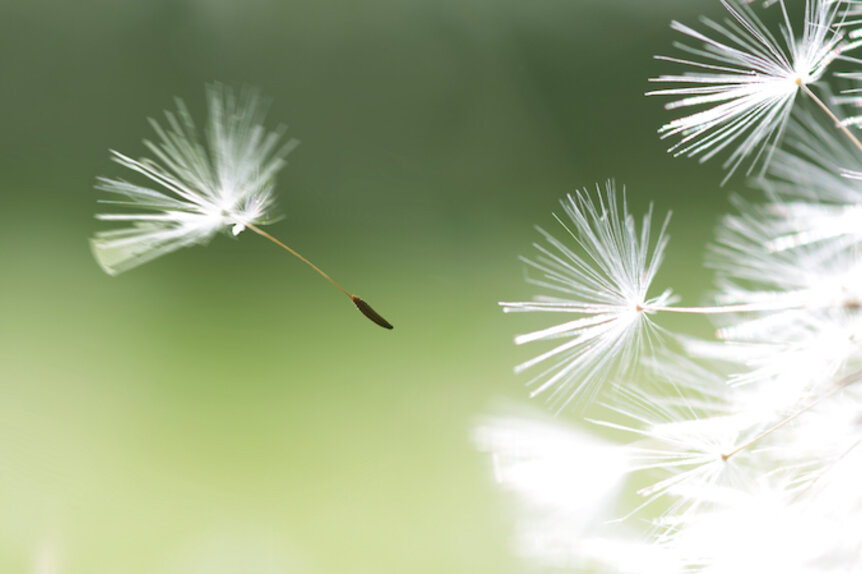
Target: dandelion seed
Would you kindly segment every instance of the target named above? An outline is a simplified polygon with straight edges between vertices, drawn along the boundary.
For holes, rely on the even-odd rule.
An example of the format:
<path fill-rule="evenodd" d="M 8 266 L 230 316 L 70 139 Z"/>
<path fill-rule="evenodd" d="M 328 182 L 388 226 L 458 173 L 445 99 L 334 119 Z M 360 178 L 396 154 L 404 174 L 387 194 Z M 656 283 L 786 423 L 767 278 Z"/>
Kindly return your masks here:
<path fill-rule="evenodd" d="M 656 313 L 721 314 L 780 312 L 805 306 L 810 301 L 798 293 L 711 307 L 674 307 L 677 300 L 668 289 L 655 298 L 648 298 L 648 291 L 660 265 L 668 239 L 666 234 L 668 215 L 655 239 L 650 240 L 652 209 L 645 215 L 639 233 L 623 199 L 618 201 L 613 183 L 608 183 L 604 198 L 599 187 L 594 200 L 588 192 L 581 191 L 561 202 L 569 221 L 554 216 L 573 241 L 572 248 L 544 230 L 538 229 L 548 245 L 534 244 L 540 255 L 534 259 L 521 258 L 527 265 L 541 274 L 541 278 L 529 280 L 533 284 L 560 295 L 543 295 L 530 302 L 500 302 L 506 313 L 521 312 L 563 313 L 574 315 L 574 319 L 515 338 L 518 345 L 539 341 L 566 339 L 566 341 L 516 367 L 516 372 L 522 372 L 542 364 L 550 365 L 529 383 L 536 385 L 532 397 L 553 388 L 551 399 L 565 406 L 578 396 L 586 403 L 594 399 L 603 381 L 625 373 L 635 364 L 644 351 L 655 348 L 661 330 L 650 317 Z"/>
<path fill-rule="evenodd" d="M 595 200 L 585 189 L 560 202 L 569 221 L 554 216 L 577 248 L 572 248 L 545 231 L 539 230 L 549 246 L 535 244 L 540 255 L 533 260 L 523 259 L 526 264 L 541 273 L 542 278 L 530 282 L 560 296 L 542 296 L 531 302 L 500 303 L 505 312 L 565 313 L 576 316 L 572 320 L 515 338 L 517 344 L 546 340 L 568 340 L 518 367 L 519 372 L 543 363 L 552 363 L 534 382 L 539 382 L 533 396 L 554 387 L 553 397 L 565 405 L 577 396 L 594 397 L 600 384 L 608 375 L 623 371 L 631 365 L 656 331 L 649 317 L 652 307 L 663 307 L 674 301 L 671 292 L 667 291 L 654 298 L 648 298 L 648 290 L 659 267 L 667 240 L 666 229 L 669 217 L 664 222 L 655 240 L 651 241 L 651 211 L 644 217 L 639 233 L 623 199 L 617 199 L 614 183 L 609 182 L 604 193 L 597 187 Z"/>
<path fill-rule="evenodd" d="M 639 490 L 644 502 L 626 516 L 632 516 L 661 498 L 671 495 L 676 499 L 664 512 L 664 516 L 680 516 L 697 511 L 700 503 L 696 497 L 685 496 L 682 492 L 694 488 L 709 488 L 714 485 L 739 483 L 745 474 L 734 465 L 728 465 L 724 453 L 730 452 L 752 425 L 750 419 L 732 412 L 727 400 L 727 389 L 718 377 L 693 363 L 681 361 L 678 366 L 669 368 L 655 359 L 653 370 L 660 379 L 650 384 L 644 381 L 637 385 L 617 385 L 616 391 L 606 405 L 618 421 L 591 419 L 598 425 L 624 431 L 634 436 L 636 440 L 629 448 L 630 473 L 651 476 L 659 473 L 660 478 Z"/>
<path fill-rule="evenodd" d="M 759 163 L 765 166 L 782 136 L 797 94 L 801 89 L 813 97 L 807 86 L 821 78 L 829 65 L 841 53 L 843 32 L 834 26 L 839 16 L 838 4 L 825 0 L 806 0 L 805 21 L 801 38 L 796 37 L 783 0 L 779 1 L 784 18 L 779 34 L 780 42 L 750 8 L 733 0 L 721 0 L 730 17 L 722 23 L 704 18 L 703 23 L 715 36 L 711 37 L 674 20 L 671 28 L 701 43 L 701 48 L 678 44 L 678 48 L 693 58 L 661 57 L 657 59 L 692 67 L 694 71 L 673 75 L 661 75 L 652 82 L 682 84 L 678 87 L 652 91 L 647 94 L 677 98 L 665 106 L 670 110 L 695 108 L 700 110 L 669 122 L 659 130 L 663 138 L 681 137 L 669 150 L 676 155 L 699 156 L 703 162 L 735 144 L 724 166 L 729 170 L 728 179 L 746 158 L 754 155 L 750 171 Z"/>
<path fill-rule="evenodd" d="M 717 306 L 679 307 L 670 290 L 650 299 L 647 293 L 660 264 L 667 238 L 665 221 L 655 241 L 650 240 L 651 212 L 645 216 L 639 233 L 634 220 L 609 183 L 605 199 L 599 189 L 595 201 L 584 191 L 561 202 L 570 222 L 556 218 L 573 240 L 572 248 L 545 231 L 540 230 L 548 246 L 535 244 L 539 257 L 522 260 L 542 275 L 530 282 L 558 295 L 543 295 L 531 302 L 501 302 L 504 312 L 548 312 L 575 315 L 572 320 L 516 337 L 516 344 L 565 339 L 562 343 L 516 367 L 518 373 L 543 364 L 548 365 L 530 382 L 536 385 L 533 396 L 552 388 L 551 399 L 564 406 L 579 396 L 585 405 L 595 398 L 603 382 L 626 373 L 647 350 L 655 350 L 662 330 L 651 317 L 658 313 L 721 315 L 733 317 L 718 333 L 729 344 L 719 354 L 723 360 L 740 363 L 752 371 L 731 378 L 738 384 L 782 379 L 788 399 L 812 392 L 838 373 L 858 350 L 862 336 L 856 314 L 862 303 L 862 265 L 856 252 L 815 247 L 778 252 L 768 249 L 771 227 L 756 211 L 725 220 L 725 231 L 714 251 L 717 267 L 724 269 Z"/>
<path fill-rule="evenodd" d="M 112 150 L 112 160 L 148 180 L 149 186 L 129 182 L 123 179 L 99 178 L 96 188 L 112 196 L 99 202 L 123 208 L 128 211 L 98 214 L 98 220 L 127 223 L 128 227 L 98 232 L 90 242 L 95 259 L 108 274 L 115 275 L 184 247 L 207 243 L 217 234 L 222 232 L 237 236 L 247 229 L 275 243 L 311 267 L 345 294 L 364 315 L 377 324 L 390 330 L 392 326 L 359 297 L 348 292 L 310 261 L 259 227 L 273 221 L 275 176 L 286 165 L 285 156 L 299 143 L 293 139 L 285 141 L 283 130 L 268 131 L 263 125 L 266 107 L 257 91 L 246 89 L 237 96 L 230 88 L 212 84 L 207 91 L 209 114 L 205 142 L 200 141 L 196 125 L 183 102 L 177 99 L 177 112 L 166 112 L 167 129 L 154 120 L 150 122 L 158 138 L 157 142 L 144 141 L 146 146 L 156 159 L 136 160 Z"/>

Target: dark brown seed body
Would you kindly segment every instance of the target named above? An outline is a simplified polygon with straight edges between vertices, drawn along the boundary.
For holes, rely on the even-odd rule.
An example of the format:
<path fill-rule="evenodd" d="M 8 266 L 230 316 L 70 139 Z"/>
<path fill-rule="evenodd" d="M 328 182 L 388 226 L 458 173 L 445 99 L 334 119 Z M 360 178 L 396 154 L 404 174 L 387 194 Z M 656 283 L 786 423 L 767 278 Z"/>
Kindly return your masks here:
<path fill-rule="evenodd" d="M 377 325 L 390 330 L 394 328 L 392 324 L 391 324 L 379 314 L 366 302 L 358 296 L 352 295 L 351 298 L 353 302 L 360 312 Z"/>

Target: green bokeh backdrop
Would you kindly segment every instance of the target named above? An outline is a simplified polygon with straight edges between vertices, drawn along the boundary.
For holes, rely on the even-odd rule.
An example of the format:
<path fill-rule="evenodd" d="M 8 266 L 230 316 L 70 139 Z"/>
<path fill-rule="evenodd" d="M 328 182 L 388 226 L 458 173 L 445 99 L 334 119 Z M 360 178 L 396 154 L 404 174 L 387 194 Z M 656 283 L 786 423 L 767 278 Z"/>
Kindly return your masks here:
<path fill-rule="evenodd" d="M 719 14 L 718 2 L 710 0 L 411 0 L 327 1 L 227 0 L 0 0 L 0 514 L 0 572 L 33 572 L 37 554 L 48 552 L 68 574 L 519 573 L 530 569 L 511 556 L 512 508 L 492 482 L 488 461 L 472 450 L 468 434 L 476 417 L 505 405 L 528 405 L 524 381 L 511 367 L 536 349 L 513 349 L 512 335 L 542 321 L 502 315 L 495 302 L 531 297 L 516 256 L 529 252 L 535 223 L 550 226 L 557 200 L 570 190 L 612 177 L 628 185 L 632 210 L 674 208 L 671 248 L 659 281 L 695 301 L 710 284 L 699 257 L 727 200 L 719 167 L 669 157 L 654 131 L 668 116 L 659 101 L 646 99 L 647 78 L 667 69 L 651 56 L 671 49 L 670 19 L 693 22 L 700 13 Z M 206 81 L 256 85 L 274 100 L 269 117 L 302 141 L 277 183 L 284 220 L 268 228 L 374 304 L 397 328 L 387 333 L 364 320 L 336 290 L 275 247 L 250 233 L 173 254 L 113 279 L 91 259 L 86 239 L 96 229 L 94 177 L 121 173 L 108 159 L 108 148 L 142 156 L 148 116 L 157 117 L 180 95 L 200 119 Z"/>

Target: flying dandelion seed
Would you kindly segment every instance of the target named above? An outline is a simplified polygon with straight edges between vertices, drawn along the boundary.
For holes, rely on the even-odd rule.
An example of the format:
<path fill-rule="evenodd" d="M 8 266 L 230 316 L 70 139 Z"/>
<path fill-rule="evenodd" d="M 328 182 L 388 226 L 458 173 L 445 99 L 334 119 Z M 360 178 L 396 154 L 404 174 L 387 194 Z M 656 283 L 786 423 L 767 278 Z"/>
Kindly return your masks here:
<path fill-rule="evenodd" d="M 237 95 L 228 87 L 213 85 L 207 87 L 209 116 L 204 143 L 199 139 L 198 130 L 184 103 L 177 99 L 177 112 L 166 112 L 167 129 L 154 120 L 150 122 L 158 138 L 157 142 L 145 141 L 146 146 L 156 159 L 136 160 L 112 150 L 112 160 L 149 181 L 149 186 L 136 184 L 122 179 L 98 178 L 96 189 L 109 193 L 111 198 L 99 202 L 123 208 L 127 211 L 97 214 L 97 220 L 127 223 L 128 227 L 98 232 L 90 243 L 96 262 L 109 274 L 116 275 L 183 247 L 206 244 L 218 233 L 229 233 L 236 236 L 248 229 L 278 245 L 311 267 L 346 295 L 361 313 L 376 324 L 387 329 L 394 328 L 364 300 L 346 290 L 310 261 L 259 227 L 274 221 L 275 175 L 286 165 L 285 157 L 299 143 L 293 139 L 285 140 L 283 130 L 268 131 L 263 125 L 267 107 L 257 91 L 245 88 Z"/>

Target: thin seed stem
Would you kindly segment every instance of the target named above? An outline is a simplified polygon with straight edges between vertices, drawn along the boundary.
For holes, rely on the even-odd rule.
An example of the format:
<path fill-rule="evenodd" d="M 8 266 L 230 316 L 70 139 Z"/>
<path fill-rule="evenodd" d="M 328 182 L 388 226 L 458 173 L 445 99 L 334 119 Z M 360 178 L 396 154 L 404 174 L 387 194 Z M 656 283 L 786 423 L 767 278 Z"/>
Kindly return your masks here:
<path fill-rule="evenodd" d="M 279 246 L 312 268 L 320 275 L 332 284 L 348 297 L 360 312 L 367 318 L 376 324 L 386 329 L 393 330 L 393 325 L 391 324 L 371 307 L 368 303 L 358 296 L 350 293 L 334 280 L 325 272 L 299 253 L 270 234 L 256 226 L 250 223 L 243 222 L 242 225 Z"/>
<path fill-rule="evenodd" d="M 726 454 L 722 454 L 721 458 L 726 461 L 782 428 L 816 406 L 822 401 L 832 396 L 845 388 L 851 384 L 858 381 L 862 378 L 862 371 L 855 372 L 845 377 L 840 381 L 828 392 L 820 396 L 813 400 L 807 405 L 770 428 L 752 439 L 741 445 L 731 452 Z"/>
<path fill-rule="evenodd" d="M 808 86 L 797 80 L 797 83 L 805 94 L 816 104 L 820 107 L 835 124 L 835 126 L 845 134 L 855 146 L 858 150 L 862 151 L 862 143 L 852 132 L 832 111 Z"/>
<path fill-rule="evenodd" d="M 816 401 L 793 414 L 749 441 L 741 445 L 731 452 L 726 454 L 722 454 L 721 458 L 726 461 L 777 431 L 793 421 L 804 413 L 811 409 L 818 401 Z"/>
<path fill-rule="evenodd" d="M 296 251 L 265 231 L 254 225 L 249 223 L 243 223 L 246 227 L 259 235 L 271 241 L 284 249 L 309 266 L 332 284 L 348 297 L 352 300 L 354 296 L 335 281 L 326 273 L 309 260 Z"/>
<path fill-rule="evenodd" d="M 775 302 L 767 304 L 744 304 L 720 306 L 700 307 L 682 307 L 668 306 L 662 307 L 645 306 L 640 309 L 649 312 L 658 312 L 677 313 L 709 315 L 773 311 L 799 309 L 806 307 L 801 303 L 792 303 Z"/>

